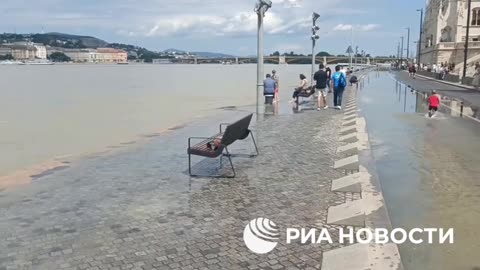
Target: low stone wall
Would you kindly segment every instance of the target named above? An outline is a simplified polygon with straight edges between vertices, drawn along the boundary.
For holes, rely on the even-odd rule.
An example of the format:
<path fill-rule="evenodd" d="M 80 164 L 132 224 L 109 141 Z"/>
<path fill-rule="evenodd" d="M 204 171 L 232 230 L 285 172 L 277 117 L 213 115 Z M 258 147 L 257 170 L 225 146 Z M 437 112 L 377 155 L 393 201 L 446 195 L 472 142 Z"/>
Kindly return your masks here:
<path fill-rule="evenodd" d="M 473 78 L 471 77 L 464 77 L 463 79 L 462 77 L 462 82 L 460 82 L 464 85 L 472 86 Z"/>
<path fill-rule="evenodd" d="M 418 71 L 417 73 L 420 75 L 435 79 L 439 79 L 440 74 L 426 71 Z M 444 81 L 448 81 L 450 82 L 457 83 L 461 80 L 460 79 L 459 75 L 447 74 L 446 74 L 444 78 Z M 468 79 L 467 77 L 466 79 Z M 471 77 L 470 79 L 472 79 Z M 470 81 L 471 83 L 471 80 Z"/>

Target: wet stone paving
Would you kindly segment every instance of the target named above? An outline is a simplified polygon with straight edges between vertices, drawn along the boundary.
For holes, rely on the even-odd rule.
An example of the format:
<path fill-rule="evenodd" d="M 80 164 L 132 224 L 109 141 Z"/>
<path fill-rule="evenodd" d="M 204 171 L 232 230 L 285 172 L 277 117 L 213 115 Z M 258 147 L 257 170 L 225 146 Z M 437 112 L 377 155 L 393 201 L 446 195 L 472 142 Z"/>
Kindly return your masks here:
<path fill-rule="evenodd" d="M 253 127 L 261 155 L 255 158 L 239 157 L 232 158 L 238 175 L 235 179 L 190 178 L 187 173 L 186 139 L 190 136 L 202 136 L 215 134 L 218 123 L 238 119 L 248 113 L 240 110 L 220 110 L 215 115 L 149 138 L 148 142 L 129 145 L 107 154 L 94 155 L 72 163 L 69 167 L 35 179 L 30 185 L 0 192 L 0 269 L 86 269 L 90 270 L 151 269 L 321 269 L 323 252 L 340 247 L 337 240 L 335 244 L 303 245 L 297 242 L 286 245 L 285 234 L 281 233 L 279 243 L 273 251 L 264 255 L 258 255 L 248 250 L 243 241 L 243 230 L 250 220 L 259 217 L 269 218 L 284 232 L 287 227 L 329 229 L 335 239 L 338 227 L 326 224 L 328 207 L 360 198 L 359 194 L 330 192 L 331 180 L 343 176 L 343 172 L 333 170 L 338 133 L 343 113 L 335 110 L 312 110 L 274 116 L 263 116 L 255 122 Z M 209 172 L 218 166 L 218 160 L 205 160 L 194 158 L 194 172 Z M 234 144 L 230 150 L 234 153 L 252 153 L 253 143 L 248 139 Z M 228 162 L 224 156 L 222 173 L 229 173 Z"/>

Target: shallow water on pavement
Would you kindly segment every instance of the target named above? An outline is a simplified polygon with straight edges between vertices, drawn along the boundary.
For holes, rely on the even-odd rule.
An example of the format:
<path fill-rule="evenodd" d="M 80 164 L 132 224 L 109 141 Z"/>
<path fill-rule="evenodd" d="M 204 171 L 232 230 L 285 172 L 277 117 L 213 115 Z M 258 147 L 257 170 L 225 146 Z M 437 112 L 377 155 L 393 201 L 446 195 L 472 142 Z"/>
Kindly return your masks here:
<path fill-rule="evenodd" d="M 0 183 L 3 176 L 25 169 L 25 175 L 35 174 L 58 166 L 57 160 L 67 160 L 87 154 L 130 144 L 147 136 L 161 132 L 173 126 L 177 126 L 204 116 L 215 113 L 215 108 L 255 104 L 256 100 L 256 65 L 148 65 L 63 65 L 41 66 L 0 66 L 0 73 L 5 80 L 0 81 Z M 282 105 L 291 97 L 291 90 L 299 81 L 298 74 L 310 72 L 310 65 L 266 65 L 266 73 L 275 68 L 280 76 Z M 276 111 L 289 112 L 293 111 L 287 106 L 280 106 Z M 12 179 L 17 182 L 17 177 L 7 177 Z"/>
<path fill-rule="evenodd" d="M 412 93 L 408 87 L 395 81 L 386 73 L 372 73 L 365 80 L 366 84 L 360 95 L 360 107 L 366 118 L 372 146 L 380 179 L 393 227 L 408 229 L 415 228 L 453 228 L 455 232 L 454 244 L 414 245 L 410 243 L 400 245 L 400 250 L 405 269 L 409 270 L 424 269 L 473 269 L 480 266 L 480 232 L 478 227 L 480 220 L 480 124 L 469 118 L 461 117 L 457 112 L 446 107 L 442 108 L 434 119 L 425 117 L 427 107 L 423 96 L 417 93 Z M 451 105 L 451 101 L 443 100 L 447 105 Z"/>

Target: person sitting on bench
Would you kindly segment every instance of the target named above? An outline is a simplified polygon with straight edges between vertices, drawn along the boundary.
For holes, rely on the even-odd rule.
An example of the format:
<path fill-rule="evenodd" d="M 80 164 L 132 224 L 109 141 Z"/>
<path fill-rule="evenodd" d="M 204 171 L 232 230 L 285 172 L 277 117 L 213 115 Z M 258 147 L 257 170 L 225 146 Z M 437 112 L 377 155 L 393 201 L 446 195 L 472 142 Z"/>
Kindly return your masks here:
<path fill-rule="evenodd" d="M 300 82 L 299 86 L 295 88 L 292 98 L 294 98 L 289 102 L 296 102 L 298 101 L 298 97 L 301 92 L 306 92 L 308 88 L 308 80 L 307 80 L 305 75 L 304 74 L 300 74 L 299 76 L 301 81 Z"/>

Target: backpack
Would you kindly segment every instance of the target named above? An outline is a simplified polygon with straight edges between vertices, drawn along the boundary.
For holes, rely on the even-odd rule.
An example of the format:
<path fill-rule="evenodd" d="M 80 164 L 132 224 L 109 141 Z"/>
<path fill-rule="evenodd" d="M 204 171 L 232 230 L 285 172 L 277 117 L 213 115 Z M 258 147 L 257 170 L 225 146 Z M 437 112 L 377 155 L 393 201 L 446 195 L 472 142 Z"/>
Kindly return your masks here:
<path fill-rule="evenodd" d="M 333 77 L 334 83 L 334 87 L 337 88 L 345 88 L 347 85 L 346 79 L 343 73 L 341 72 L 337 72 L 331 77 Z"/>

